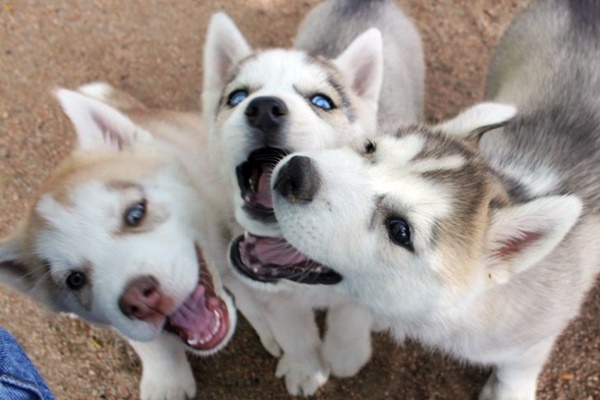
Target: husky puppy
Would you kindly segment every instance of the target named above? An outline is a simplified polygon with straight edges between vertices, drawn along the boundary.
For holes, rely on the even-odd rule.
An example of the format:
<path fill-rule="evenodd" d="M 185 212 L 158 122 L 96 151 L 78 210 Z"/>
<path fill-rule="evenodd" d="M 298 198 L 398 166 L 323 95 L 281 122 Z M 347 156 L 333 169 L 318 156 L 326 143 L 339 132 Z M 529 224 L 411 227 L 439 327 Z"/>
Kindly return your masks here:
<path fill-rule="evenodd" d="M 424 76 L 423 57 L 419 35 L 412 24 L 391 0 L 330 0 L 319 5 L 309 14 L 299 30 L 295 49 L 272 49 L 253 51 L 233 22 L 223 14 L 215 14 L 210 23 L 204 51 L 204 75 L 203 111 L 208 128 L 209 155 L 216 175 L 221 181 L 222 199 L 227 202 L 238 223 L 227 228 L 237 237 L 231 247 L 231 259 L 235 272 L 223 270 L 225 286 L 233 292 L 238 307 L 254 327 L 268 351 L 275 356 L 281 356 L 276 374 L 284 378 L 290 394 L 310 395 L 327 380 L 330 371 L 337 376 L 353 376 L 371 357 L 370 337 L 371 319 L 369 313 L 346 299 L 328 294 L 307 297 L 302 287 L 287 287 L 266 293 L 250 277 L 270 284 L 278 274 L 303 282 L 327 283 L 308 274 L 297 274 L 296 264 L 304 262 L 283 240 L 271 207 L 271 194 L 268 182 L 273 165 L 289 152 L 339 147 L 357 137 L 374 134 L 379 107 L 381 123 L 388 123 L 391 115 L 405 122 L 413 122 L 420 118 L 422 111 Z M 322 346 L 313 312 L 314 307 L 329 307 L 327 330 Z M 234 286 L 241 279 L 252 282 L 252 287 Z M 280 269 L 270 268 L 275 264 L 286 266 Z M 382 80 L 386 89 L 381 92 Z"/>
<path fill-rule="evenodd" d="M 337 276 L 337 283 L 328 287 L 369 307 L 379 319 L 390 324 L 398 341 L 410 336 L 469 362 L 495 366 L 479 399 L 526 400 L 535 399 L 537 379 L 557 338 L 576 314 L 600 271 L 600 189 L 600 71 L 595 65 L 600 56 L 600 3 L 593 1 L 540 0 L 532 3 L 505 34 L 491 69 L 487 91 L 488 99 L 517 104 L 521 111 L 517 117 L 515 107 L 496 103 L 482 103 L 437 126 L 412 126 L 342 149 L 304 152 L 287 156 L 273 171 L 271 182 L 275 215 L 285 238 L 311 261 L 309 275 Z"/>
<path fill-rule="evenodd" d="M 196 384 L 184 351 L 204 355 L 216 352 L 228 342 L 235 328 L 236 313 L 230 297 L 223 290 L 218 273 L 204 261 L 202 253 L 206 211 L 201 196 L 209 182 L 198 162 L 204 145 L 199 130 L 203 123 L 197 115 L 147 109 L 135 99 L 103 83 L 95 83 L 81 87 L 77 92 L 63 89 L 56 90 L 56 96 L 75 127 L 77 138 L 76 148 L 43 185 L 30 210 L 13 235 L 0 241 L 0 282 L 21 291 L 55 311 L 73 313 L 91 322 L 111 326 L 127 338 L 139 355 L 143 365 L 141 399 L 182 399 L 196 394 Z"/>

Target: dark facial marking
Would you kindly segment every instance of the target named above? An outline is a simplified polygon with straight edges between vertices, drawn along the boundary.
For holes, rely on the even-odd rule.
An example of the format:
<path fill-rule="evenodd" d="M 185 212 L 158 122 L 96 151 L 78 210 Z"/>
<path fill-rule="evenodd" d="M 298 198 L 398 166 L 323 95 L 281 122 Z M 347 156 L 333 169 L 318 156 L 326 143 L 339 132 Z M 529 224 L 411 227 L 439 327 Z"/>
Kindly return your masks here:
<path fill-rule="evenodd" d="M 355 111 L 344 88 L 333 76 L 329 76 L 328 82 L 337 92 L 342 104 L 342 108 L 346 117 L 350 123 L 355 123 L 356 119 Z"/>
<path fill-rule="evenodd" d="M 342 109 L 350 123 L 354 123 L 356 119 L 355 111 L 352 105 L 343 85 L 335 77 L 341 72 L 331 63 L 325 59 L 319 56 L 308 55 L 306 61 L 309 63 L 315 64 L 329 73 L 326 81 L 337 93 L 339 99 L 341 99 L 341 104 L 338 105 L 338 108 Z"/>
<path fill-rule="evenodd" d="M 596 37 L 600 29 L 600 24 L 597 23 L 600 21 L 600 3 L 596 0 L 568 0 L 568 5 L 571 12 L 571 20 L 575 29 L 592 37 Z"/>

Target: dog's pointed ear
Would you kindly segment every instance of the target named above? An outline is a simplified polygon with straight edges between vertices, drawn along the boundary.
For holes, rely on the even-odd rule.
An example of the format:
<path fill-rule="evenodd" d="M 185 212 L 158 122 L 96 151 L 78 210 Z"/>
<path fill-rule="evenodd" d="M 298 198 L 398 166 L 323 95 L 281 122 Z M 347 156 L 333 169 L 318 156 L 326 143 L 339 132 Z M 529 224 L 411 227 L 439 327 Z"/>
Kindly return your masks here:
<path fill-rule="evenodd" d="M 244 37 L 235 24 L 225 13 L 221 12 L 213 15 L 209 23 L 204 49 L 204 59 L 203 63 L 204 77 L 204 90 L 221 90 L 229 73 L 238 62 L 252 53 L 252 49 L 248 44 Z"/>
<path fill-rule="evenodd" d="M 116 109 L 100 101 L 74 91 L 60 88 L 53 91 L 63 110 L 74 126 L 76 131 L 78 148 L 84 150 L 94 150 L 101 149 L 117 151 L 150 141 L 152 137 L 149 133 L 137 126 L 126 116 Z"/>
<path fill-rule="evenodd" d="M 497 209 L 493 215 L 487 239 L 487 246 L 485 263 L 489 279 L 495 283 L 505 283 L 513 276 L 525 271 L 548 255 L 565 237 L 577 222 L 582 211 L 582 203 L 577 196 L 569 195 L 565 196 L 551 196 L 537 199 L 524 204 Z"/>
<path fill-rule="evenodd" d="M 505 125 L 517 115 L 517 108 L 512 105 L 489 102 L 484 102 L 475 105 L 462 112 L 453 118 L 437 125 L 433 128 L 448 135 L 470 141 L 471 140 L 478 141 L 483 134 L 493 129 L 501 127 Z"/>
<path fill-rule="evenodd" d="M 359 35 L 334 61 L 335 65 L 349 78 L 349 82 L 354 91 L 361 97 L 366 100 L 372 102 L 376 105 L 378 102 L 382 84 L 383 74 L 383 43 L 381 33 L 377 28 L 372 28 Z"/>
<path fill-rule="evenodd" d="M 14 235 L 8 238 L 0 239 L 0 283 L 4 285 L 26 293 L 34 287 L 33 279 L 30 275 L 21 248 L 22 238 L 22 234 L 18 232 Z"/>

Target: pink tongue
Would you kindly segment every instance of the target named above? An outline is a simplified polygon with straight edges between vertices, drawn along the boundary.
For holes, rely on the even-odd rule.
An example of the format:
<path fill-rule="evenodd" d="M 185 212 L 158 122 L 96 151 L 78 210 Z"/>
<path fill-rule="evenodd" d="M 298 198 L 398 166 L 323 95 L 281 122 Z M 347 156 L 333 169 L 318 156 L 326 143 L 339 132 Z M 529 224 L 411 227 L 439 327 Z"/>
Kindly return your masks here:
<path fill-rule="evenodd" d="M 282 266 L 295 265 L 307 261 L 306 257 L 295 249 L 282 238 L 264 237 L 259 237 L 248 234 L 246 234 L 240 246 L 240 255 L 245 265 L 249 266 L 258 261 L 261 265 L 273 264 Z"/>
<path fill-rule="evenodd" d="M 258 185 L 258 189 L 255 195 L 255 201 L 267 208 L 273 208 L 273 203 L 271 190 L 270 185 L 270 178 L 272 173 L 272 169 L 265 169 L 261 174 L 259 178 Z"/>
<path fill-rule="evenodd" d="M 182 329 L 189 332 L 200 333 L 210 332 L 211 328 L 214 324 L 214 313 L 207 308 L 205 293 L 205 289 L 202 285 L 198 285 L 196 289 L 188 299 L 170 316 L 168 318 L 171 325 L 176 328 Z"/>

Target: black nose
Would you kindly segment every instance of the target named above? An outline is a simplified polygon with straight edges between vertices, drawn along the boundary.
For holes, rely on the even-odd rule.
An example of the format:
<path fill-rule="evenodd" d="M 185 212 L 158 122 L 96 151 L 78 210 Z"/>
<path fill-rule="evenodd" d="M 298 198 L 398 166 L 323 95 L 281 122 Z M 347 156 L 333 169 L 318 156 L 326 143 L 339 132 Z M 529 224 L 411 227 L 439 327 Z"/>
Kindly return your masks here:
<path fill-rule="evenodd" d="M 249 124 L 254 127 L 266 131 L 271 131 L 280 128 L 285 123 L 288 113 L 288 109 L 285 103 L 280 98 L 268 96 L 254 98 L 248 105 L 245 111 L 246 116 Z"/>
<path fill-rule="evenodd" d="M 308 203 L 312 201 L 317 193 L 321 184 L 319 174 L 310 158 L 303 156 L 293 156 L 279 171 L 276 178 L 274 189 L 282 196 L 294 203 Z"/>

